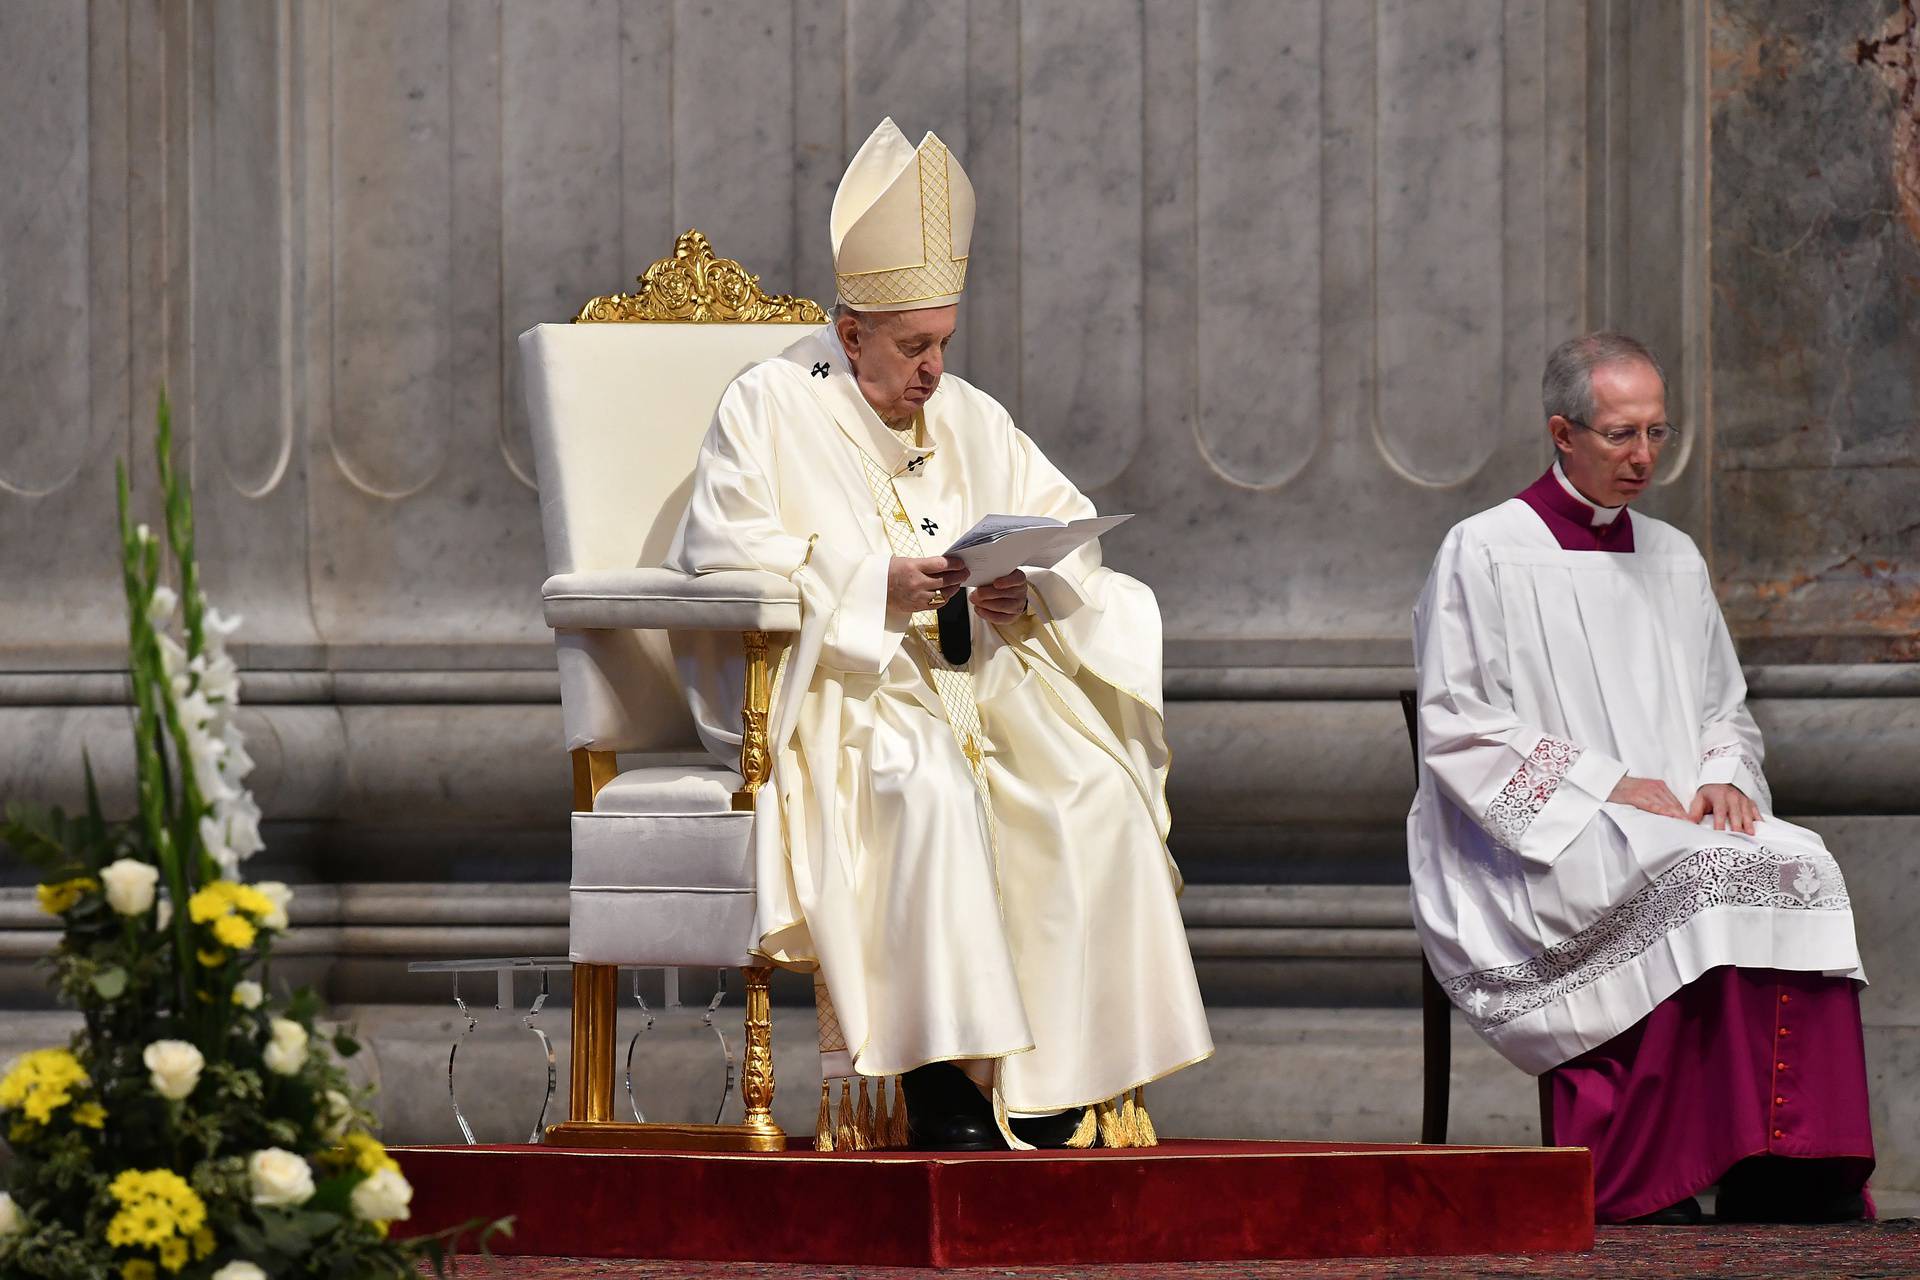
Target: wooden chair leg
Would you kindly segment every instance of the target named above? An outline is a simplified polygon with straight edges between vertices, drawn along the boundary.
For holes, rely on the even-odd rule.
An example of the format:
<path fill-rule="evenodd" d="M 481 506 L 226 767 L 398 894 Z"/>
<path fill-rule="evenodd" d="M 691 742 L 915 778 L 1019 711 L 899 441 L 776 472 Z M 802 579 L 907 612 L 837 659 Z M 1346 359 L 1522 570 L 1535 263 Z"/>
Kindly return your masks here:
<path fill-rule="evenodd" d="M 1552 1091 L 1554 1072 L 1550 1070 L 1538 1077 L 1538 1092 L 1541 1144 L 1548 1147 L 1556 1145 L 1554 1133 Z"/>
<path fill-rule="evenodd" d="M 1445 1144 L 1448 1125 L 1451 1054 L 1451 1004 L 1423 954 L 1421 962 L 1423 1037 L 1423 1104 L 1420 1142 L 1430 1144 Z"/>
<path fill-rule="evenodd" d="M 603 1123 L 613 1120 L 618 967 L 613 965 L 575 964 L 573 970 L 568 1116 L 570 1120 Z"/>

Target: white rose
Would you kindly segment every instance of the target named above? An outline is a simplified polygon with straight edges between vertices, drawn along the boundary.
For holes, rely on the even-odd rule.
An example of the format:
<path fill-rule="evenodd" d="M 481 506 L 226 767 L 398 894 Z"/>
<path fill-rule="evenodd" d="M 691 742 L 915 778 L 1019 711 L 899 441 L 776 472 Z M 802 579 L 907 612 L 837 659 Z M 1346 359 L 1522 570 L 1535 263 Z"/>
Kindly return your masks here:
<path fill-rule="evenodd" d="M 269 1207 L 294 1207 L 304 1203 L 313 1196 L 315 1189 L 311 1168 L 303 1158 L 284 1149 L 268 1148 L 253 1153 L 248 1159 L 247 1166 L 253 1205 Z"/>
<path fill-rule="evenodd" d="M 261 984 L 254 980 L 242 980 L 236 983 L 232 995 L 232 1000 L 238 1006 L 247 1010 L 257 1009 L 262 1002 L 264 994 Z"/>
<path fill-rule="evenodd" d="M 102 868 L 100 875 L 108 903 L 115 912 L 125 916 L 143 915 L 154 904 L 159 870 L 150 863 L 123 857 Z"/>
<path fill-rule="evenodd" d="M 0 1239 L 16 1234 L 24 1229 L 25 1219 L 11 1195 L 5 1192 L 0 1192 Z"/>
<path fill-rule="evenodd" d="M 171 1100 L 184 1099 L 194 1091 L 205 1064 L 203 1056 L 195 1046 L 185 1041 L 164 1039 L 148 1044 L 143 1053 L 143 1061 L 149 1070 L 152 1087 L 162 1096 Z"/>
<path fill-rule="evenodd" d="M 408 1206 L 414 1190 L 400 1173 L 390 1168 L 382 1168 L 369 1176 L 355 1187 L 350 1196 L 351 1206 L 356 1216 L 364 1220 L 380 1222 L 406 1219 L 411 1215 Z"/>
<path fill-rule="evenodd" d="M 308 1034 L 299 1023 L 283 1018 L 273 1018 L 270 1023 L 271 1041 L 263 1050 L 263 1058 L 267 1067 L 278 1074 L 295 1075 L 306 1061 Z"/>
<path fill-rule="evenodd" d="M 275 931 L 281 931 L 287 928 L 289 923 L 287 909 L 294 897 L 293 890 L 281 881 L 258 881 L 253 887 L 273 903 L 273 910 L 258 921 L 262 927 Z"/>
<path fill-rule="evenodd" d="M 254 1263 L 244 1260 L 237 1260 L 227 1264 L 212 1274 L 209 1280 L 268 1280 L 266 1273 Z"/>
<path fill-rule="evenodd" d="M 151 597 L 147 611 L 147 618 L 151 625 L 158 628 L 171 618 L 179 598 L 176 592 L 164 585 L 157 585 Z"/>

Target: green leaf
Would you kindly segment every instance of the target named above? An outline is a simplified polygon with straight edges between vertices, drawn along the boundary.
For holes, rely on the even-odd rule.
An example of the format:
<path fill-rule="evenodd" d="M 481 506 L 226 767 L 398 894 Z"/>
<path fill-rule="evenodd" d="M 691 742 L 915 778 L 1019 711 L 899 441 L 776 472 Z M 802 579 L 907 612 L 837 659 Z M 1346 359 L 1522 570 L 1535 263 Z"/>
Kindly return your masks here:
<path fill-rule="evenodd" d="M 343 1030 L 336 1032 L 332 1039 L 334 1050 L 341 1058 L 350 1058 L 359 1053 L 362 1047 L 359 1042 Z"/>
<path fill-rule="evenodd" d="M 103 999 L 112 1000 L 123 994 L 127 987 L 128 977 L 127 971 L 117 965 L 95 974 L 92 979 L 92 987 Z"/>

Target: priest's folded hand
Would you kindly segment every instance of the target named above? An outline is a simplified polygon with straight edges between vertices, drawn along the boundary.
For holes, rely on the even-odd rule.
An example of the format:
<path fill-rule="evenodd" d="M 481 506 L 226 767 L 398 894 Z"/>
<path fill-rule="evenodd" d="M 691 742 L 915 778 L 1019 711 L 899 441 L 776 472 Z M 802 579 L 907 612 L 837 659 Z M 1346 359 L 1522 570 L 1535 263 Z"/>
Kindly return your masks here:
<path fill-rule="evenodd" d="M 991 584 L 973 587 L 970 594 L 976 612 L 989 623 L 1004 625 L 1017 619 L 1026 611 L 1028 598 L 1027 587 L 1028 580 L 1023 571 L 1016 569 L 1011 573 L 995 580 Z"/>
<path fill-rule="evenodd" d="M 895 556 L 890 560 L 888 575 L 888 605 L 893 610 L 910 613 L 939 608 L 966 579 L 970 570 L 957 557 L 943 556 L 916 558 Z"/>
<path fill-rule="evenodd" d="M 1658 815 L 1684 820 L 1689 818 L 1687 809 L 1683 807 L 1665 783 L 1659 780 L 1629 776 L 1621 777 L 1608 797 L 1609 802 L 1625 804 Z"/>
<path fill-rule="evenodd" d="M 1697 824 L 1711 812 L 1714 830 L 1732 830 L 1749 835 L 1754 833 L 1754 825 L 1759 815 L 1757 805 L 1738 788 L 1726 783 L 1703 784 L 1696 792 L 1689 807 L 1688 817 Z"/>

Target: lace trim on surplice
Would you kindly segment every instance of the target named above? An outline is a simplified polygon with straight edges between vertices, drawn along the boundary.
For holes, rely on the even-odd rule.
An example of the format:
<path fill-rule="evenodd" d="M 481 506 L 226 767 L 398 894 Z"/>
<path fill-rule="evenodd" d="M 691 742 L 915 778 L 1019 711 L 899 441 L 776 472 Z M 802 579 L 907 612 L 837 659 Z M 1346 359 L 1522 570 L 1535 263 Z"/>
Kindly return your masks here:
<path fill-rule="evenodd" d="M 1494 1028 L 1559 1001 L 1639 957 L 1654 944 L 1704 912 L 1724 906 L 1763 907 L 1782 910 L 1849 911 L 1851 902 L 1838 864 L 1829 853 L 1781 853 L 1765 846 L 1744 847 L 1715 846 L 1699 850 L 1678 862 L 1589 927 L 1521 963 L 1485 969 L 1446 980 L 1444 986 L 1451 998 L 1481 1031 Z"/>
<path fill-rule="evenodd" d="M 1510 851 L 1517 852 L 1524 833 L 1555 794 L 1562 780 L 1582 753 L 1582 748 L 1563 740 L 1544 735 L 1488 806 L 1485 815 L 1485 828 L 1495 841 Z"/>

